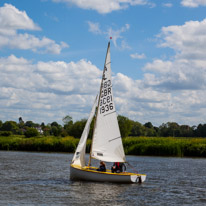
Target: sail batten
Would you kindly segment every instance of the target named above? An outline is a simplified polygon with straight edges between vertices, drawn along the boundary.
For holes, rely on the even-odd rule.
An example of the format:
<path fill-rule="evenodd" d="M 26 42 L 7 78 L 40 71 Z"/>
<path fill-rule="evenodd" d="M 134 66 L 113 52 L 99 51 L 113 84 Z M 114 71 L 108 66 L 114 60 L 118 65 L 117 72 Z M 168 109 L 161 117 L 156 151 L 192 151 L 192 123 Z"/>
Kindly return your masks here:
<path fill-rule="evenodd" d="M 113 141 L 117 139 L 121 138 L 121 136 L 119 137 L 117 137 L 113 139 L 109 140 L 109 142 Z"/>

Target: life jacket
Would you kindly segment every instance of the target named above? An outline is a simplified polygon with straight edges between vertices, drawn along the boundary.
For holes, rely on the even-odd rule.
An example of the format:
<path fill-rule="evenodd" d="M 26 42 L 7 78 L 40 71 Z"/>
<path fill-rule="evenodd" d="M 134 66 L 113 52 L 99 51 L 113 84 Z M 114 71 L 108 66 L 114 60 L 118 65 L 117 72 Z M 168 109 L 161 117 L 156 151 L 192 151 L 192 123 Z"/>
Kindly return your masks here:
<path fill-rule="evenodd" d="M 115 163 L 116 167 L 116 170 L 121 170 L 121 167 L 119 162 L 117 162 Z"/>

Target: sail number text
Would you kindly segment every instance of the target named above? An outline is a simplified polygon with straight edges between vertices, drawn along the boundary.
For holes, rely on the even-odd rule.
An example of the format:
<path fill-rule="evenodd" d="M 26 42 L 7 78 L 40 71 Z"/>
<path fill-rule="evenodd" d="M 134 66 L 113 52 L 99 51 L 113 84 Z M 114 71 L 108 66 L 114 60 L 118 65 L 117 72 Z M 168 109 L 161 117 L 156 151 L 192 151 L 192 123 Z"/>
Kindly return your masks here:
<path fill-rule="evenodd" d="M 112 92 L 111 87 L 111 82 L 109 79 L 108 81 L 104 81 L 102 87 L 102 89 L 100 99 L 100 114 L 113 110 L 114 107 L 113 106 Z"/>

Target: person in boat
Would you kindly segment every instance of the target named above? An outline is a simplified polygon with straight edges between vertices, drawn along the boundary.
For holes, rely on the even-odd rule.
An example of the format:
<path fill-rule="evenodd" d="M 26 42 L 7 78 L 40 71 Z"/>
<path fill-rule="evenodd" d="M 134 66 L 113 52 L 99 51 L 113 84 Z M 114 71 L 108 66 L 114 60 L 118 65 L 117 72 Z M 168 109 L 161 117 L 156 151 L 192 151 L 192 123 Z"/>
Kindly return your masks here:
<path fill-rule="evenodd" d="M 111 169 L 112 173 L 119 173 L 125 171 L 126 171 L 126 167 L 124 163 L 116 162 L 115 162 L 112 167 Z"/>
<path fill-rule="evenodd" d="M 106 164 L 102 161 L 100 161 L 100 165 L 98 169 L 96 170 L 99 171 L 106 172 Z"/>

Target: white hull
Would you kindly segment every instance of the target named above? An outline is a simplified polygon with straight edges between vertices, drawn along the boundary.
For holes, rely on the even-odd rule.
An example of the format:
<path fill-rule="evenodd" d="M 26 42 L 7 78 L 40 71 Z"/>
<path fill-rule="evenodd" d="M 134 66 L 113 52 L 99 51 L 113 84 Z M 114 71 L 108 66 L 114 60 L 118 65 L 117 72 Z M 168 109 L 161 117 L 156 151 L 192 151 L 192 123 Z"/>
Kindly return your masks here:
<path fill-rule="evenodd" d="M 80 166 L 70 164 L 70 179 L 73 180 L 93 181 L 96 182 L 107 182 L 126 183 L 141 183 L 145 181 L 146 179 L 146 175 L 140 174 L 130 173 L 126 172 L 120 173 L 111 173 L 111 171 L 103 172 L 97 171 L 96 168 L 92 168 L 86 167 L 81 168 Z"/>

